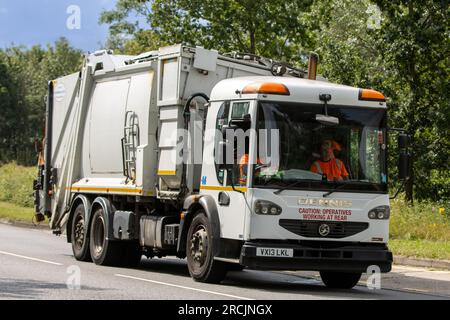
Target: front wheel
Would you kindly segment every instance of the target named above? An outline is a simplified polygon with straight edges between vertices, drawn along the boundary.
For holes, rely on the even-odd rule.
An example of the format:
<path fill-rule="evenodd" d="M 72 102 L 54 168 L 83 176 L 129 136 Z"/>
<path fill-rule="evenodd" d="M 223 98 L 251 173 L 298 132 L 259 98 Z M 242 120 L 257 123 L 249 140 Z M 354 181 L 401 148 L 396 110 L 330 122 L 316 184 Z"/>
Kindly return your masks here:
<path fill-rule="evenodd" d="M 329 288 L 346 289 L 350 289 L 357 285 L 363 273 L 351 273 L 339 272 L 321 271 L 320 274 L 322 280 L 325 285 Z"/>
<path fill-rule="evenodd" d="M 195 281 L 209 283 L 218 283 L 225 278 L 227 271 L 227 267 L 225 263 L 220 261 L 214 260 L 213 251 L 212 230 L 210 222 L 203 211 L 200 211 L 194 218 L 190 226 L 188 233 L 186 252 L 187 254 L 187 262 L 190 275 Z"/>

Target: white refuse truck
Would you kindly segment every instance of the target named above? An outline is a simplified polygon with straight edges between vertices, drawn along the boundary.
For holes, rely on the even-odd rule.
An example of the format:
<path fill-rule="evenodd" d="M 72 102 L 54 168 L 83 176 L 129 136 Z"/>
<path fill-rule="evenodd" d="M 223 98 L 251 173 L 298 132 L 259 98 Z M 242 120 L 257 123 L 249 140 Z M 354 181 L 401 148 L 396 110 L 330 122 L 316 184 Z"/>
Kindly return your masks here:
<path fill-rule="evenodd" d="M 304 71 L 285 63 L 247 54 L 220 54 L 216 51 L 175 45 L 137 56 L 117 56 L 106 50 L 87 55 L 81 72 L 49 82 L 45 137 L 41 149 L 38 178 L 34 182 L 36 217 L 40 222 L 47 216 L 54 234 L 66 233 L 76 260 L 93 262 L 99 265 L 133 266 L 139 263 L 143 255 L 149 258 L 171 256 L 187 260 L 190 275 L 198 282 L 220 282 L 230 270 L 254 269 L 267 270 L 317 270 L 328 287 L 352 288 L 371 265 L 382 272 L 390 272 L 393 257 L 388 248 L 390 206 L 387 185 L 387 109 L 384 95 L 376 91 L 332 84 L 316 75 L 317 56 L 311 55 L 309 70 Z M 401 151 L 400 175 L 406 175 L 408 158 L 405 135 L 399 138 Z"/>

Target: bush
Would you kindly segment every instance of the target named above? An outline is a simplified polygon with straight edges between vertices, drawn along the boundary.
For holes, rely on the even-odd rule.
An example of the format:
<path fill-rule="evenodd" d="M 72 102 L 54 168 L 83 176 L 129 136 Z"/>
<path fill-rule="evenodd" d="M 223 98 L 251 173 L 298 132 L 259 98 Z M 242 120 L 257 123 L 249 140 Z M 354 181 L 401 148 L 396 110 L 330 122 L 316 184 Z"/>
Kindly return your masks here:
<path fill-rule="evenodd" d="M 10 202 L 24 207 L 33 207 L 34 203 L 32 185 L 33 187 L 33 181 L 37 174 L 36 168 L 32 167 L 26 167 L 20 166 L 15 163 L 11 163 L 0 167 L 0 201 Z"/>
<path fill-rule="evenodd" d="M 424 202 L 416 203 L 412 206 L 403 200 L 393 200 L 391 203 L 391 219 L 390 230 L 391 238 L 395 239 L 412 240 L 449 241 L 450 241 L 450 203 L 436 203 Z"/>

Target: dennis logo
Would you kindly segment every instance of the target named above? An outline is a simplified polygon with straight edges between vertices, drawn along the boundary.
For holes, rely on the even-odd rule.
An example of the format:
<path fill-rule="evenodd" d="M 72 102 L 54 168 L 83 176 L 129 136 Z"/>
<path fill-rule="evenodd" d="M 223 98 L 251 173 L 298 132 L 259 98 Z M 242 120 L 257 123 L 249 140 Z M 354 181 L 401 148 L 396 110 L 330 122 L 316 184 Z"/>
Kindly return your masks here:
<path fill-rule="evenodd" d="M 302 198 L 298 200 L 298 204 L 302 206 L 307 205 L 311 206 L 332 207 L 337 207 L 342 208 L 351 207 L 352 205 L 352 201 L 348 200 L 328 199 L 304 199 Z"/>

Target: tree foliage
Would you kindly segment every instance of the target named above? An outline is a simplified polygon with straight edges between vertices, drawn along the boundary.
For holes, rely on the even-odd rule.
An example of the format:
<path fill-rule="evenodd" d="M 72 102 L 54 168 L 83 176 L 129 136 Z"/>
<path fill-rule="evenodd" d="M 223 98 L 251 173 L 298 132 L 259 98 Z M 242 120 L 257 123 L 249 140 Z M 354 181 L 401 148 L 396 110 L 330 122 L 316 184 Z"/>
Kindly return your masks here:
<path fill-rule="evenodd" d="M 142 40 L 147 41 L 149 37 L 142 37 L 143 28 L 135 21 L 130 21 L 129 16 L 136 15 L 147 23 L 147 36 L 152 35 L 149 43 L 144 42 L 144 46 L 148 44 L 148 49 L 155 49 L 159 43 L 183 43 L 217 49 L 222 52 L 236 51 L 262 55 L 274 58 L 295 59 L 300 48 L 307 47 L 310 41 L 310 33 L 303 23 L 303 16 L 310 6 L 313 0 L 296 0 L 292 1 L 274 0 L 161 0 L 146 1 L 130 0 L 119 0 L 114 10 L 103 12 L 100 21 L 109 24 L 112 37 L 116 39 L 128 34 L 136 34 L 139 36 L 130 41 L 143 45 Z"/>
<path fill-rule="evenodd" d="M 404 128 L 413 136 L 411 152 L 413 156 L 413 164 L 411 176 L 406 185 L 406 196 L 411 201 L 414 194 L 418 199 L 429 198 L 435 200 L 450 199 L 450 117 L 449 81 L 450 77 L 450 57 L 449 10 L 448 1 L 383 1 L 359 1 L 357 6 L 353 0 L 333 0 L 329 2 L 316 1 L 308 18 L 309 25 L 315 32 L 316 48 L 322 59 L 320 67 L 323 74 L 332 81 L 358 87 L 373 88 L 383 92 L 388 97 L 389 117 L 389 126 L 396 128 Z M 395 148 L 391 148 L 390 166 L 391 180 L 395 181 L 397 155 Z M 377 24 L 372 24 L 373 14 L 379 14 Z"/>
<path fill-rule="evenodd" d="M 82 60 L 81 51 L 72 48 L 66 39 L 61 38 L 53 46 L 49 45 L 45 50 L 40 46 L 34 46 L 29 49 L 22 47 L 12 47 L 0 51 L 0 108 L 1 112 L 0 135 L 0 162 L 15 160 L 22 164 L 33 165 L 35 161 L 34 142 L 35 138 L 42 137 L 45 112 L 45 97 L 47 93 L 47 85 L 48 81 L 76 71 L 80 69 Z"/>
<path fill-rule="evenodd" d="M 412 199 L 414 185 L 417 197 L 430 197 L 436 200 L 443 197 L 450 198 L 450 77 L 450 31 L 448 21 L 450 21 L 450 7 L 448 1 L 423 0 L 417 1 L 395 0 L 396 1 L 376 0 L 375 2 L 382 10 L 385 20 L 380 31 L 379 45 L 382 61 L 387 71 L 387 76 L 383 78 L 387 94 L 391 97 L 391 110 L 392 123 L 405 128 L 413 135 L 412 146 L 414 165 L 412 169 L 410 180 L 406 187 L 407 198 Z"/>

